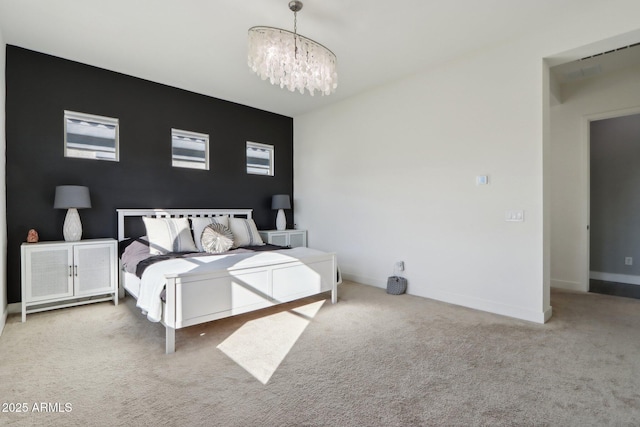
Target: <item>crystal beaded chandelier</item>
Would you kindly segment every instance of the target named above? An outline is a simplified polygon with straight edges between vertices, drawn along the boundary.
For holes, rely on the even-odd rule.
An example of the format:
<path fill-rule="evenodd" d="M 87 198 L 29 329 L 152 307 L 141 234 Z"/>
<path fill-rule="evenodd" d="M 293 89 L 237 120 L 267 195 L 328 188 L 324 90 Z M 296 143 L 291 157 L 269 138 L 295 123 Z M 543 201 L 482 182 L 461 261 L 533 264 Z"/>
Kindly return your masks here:
<path fill-rule="evenodd" d="M 319 91 L 323 95 L 328 95 L 334 92 L 337 86 L 336 58 L 335 54 L 322 45 L 297 33 L 297 12 L 301 10 L 303 5 L 301 1 L 294 0 L 289 2 L 289 9 L 294 12 L 294 32 L 272 27 L 256 26 L 249 29 L 248 56 L 248 66 L 264 80 L 269 79 L 271 84 L 278 85 L 282 88 L 286 87 L 291 91 L 299 90 L 303 95 L 306 88 L 313 97 L 315 91 Z"/>

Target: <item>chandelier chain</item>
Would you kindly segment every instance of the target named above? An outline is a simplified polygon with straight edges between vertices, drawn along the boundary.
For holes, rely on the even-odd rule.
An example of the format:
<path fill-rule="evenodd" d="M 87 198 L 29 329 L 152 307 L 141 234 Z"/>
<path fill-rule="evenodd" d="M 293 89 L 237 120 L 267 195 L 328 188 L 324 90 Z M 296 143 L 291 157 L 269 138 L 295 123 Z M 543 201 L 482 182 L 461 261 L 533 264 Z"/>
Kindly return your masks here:
<path fill-rule="evenodd" d="M 294 13 L 294 56 L 297 60 L 298 47 L 297 49 L 297 10 L 295 10 Z"/>

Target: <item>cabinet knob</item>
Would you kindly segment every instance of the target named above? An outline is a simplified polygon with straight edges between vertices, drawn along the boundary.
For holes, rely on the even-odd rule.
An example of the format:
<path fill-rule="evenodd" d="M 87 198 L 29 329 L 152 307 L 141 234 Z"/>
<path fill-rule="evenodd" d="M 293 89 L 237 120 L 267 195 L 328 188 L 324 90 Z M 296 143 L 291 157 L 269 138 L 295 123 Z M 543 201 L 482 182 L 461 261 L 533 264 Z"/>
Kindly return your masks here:
<path fill-rule="evenodd" d="M 77 265 L 74 265 L 74 274 L 77 278 L 78 275 L 77 270 Z"/>
<path fill-rule="evenodd" d="M 73 273 L 72 271 L 72 267 L 73 266 L 69 265 L 69 277 L 72 277 Z"/>

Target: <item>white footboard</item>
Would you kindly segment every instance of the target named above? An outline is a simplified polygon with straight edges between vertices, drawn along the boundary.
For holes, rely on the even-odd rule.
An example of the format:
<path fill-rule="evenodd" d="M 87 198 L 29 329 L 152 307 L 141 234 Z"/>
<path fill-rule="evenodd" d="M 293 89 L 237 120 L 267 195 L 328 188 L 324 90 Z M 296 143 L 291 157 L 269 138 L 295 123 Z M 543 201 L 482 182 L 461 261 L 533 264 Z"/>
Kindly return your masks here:
<path fill-rule="evenodd" d="M 335 254 L 328 253 L 317 256 L 278 264 L 247 268 L 230 269 L 202 274 L 189 273 L 167 276 L 166 301 L 164 305 L 163 322 L 166 328 L 166 353 L 175 352 L 175 330 L 186 327 L 256 310 L 329 291 L 333 292 L 331 296 L 333 304 L 337 301 L 337 291 L 336 258 Z"/>

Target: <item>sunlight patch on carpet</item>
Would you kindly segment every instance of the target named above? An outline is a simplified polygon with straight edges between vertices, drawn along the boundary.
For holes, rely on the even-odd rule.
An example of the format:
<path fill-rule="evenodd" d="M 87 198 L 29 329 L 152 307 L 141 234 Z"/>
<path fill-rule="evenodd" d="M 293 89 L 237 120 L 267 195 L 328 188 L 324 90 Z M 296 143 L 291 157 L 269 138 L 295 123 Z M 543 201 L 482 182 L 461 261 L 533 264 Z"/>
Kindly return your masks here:
<path fill-rule="evenodd" d="M 322 300 L 287 311 L 285 311 L 247 322 L 224 341 L 216 347 L 261 382 L 262 384 L 266 384 L 308 325 L 318 312 L 326 300 Z"/>

